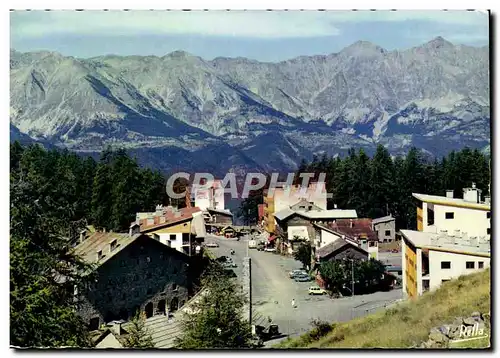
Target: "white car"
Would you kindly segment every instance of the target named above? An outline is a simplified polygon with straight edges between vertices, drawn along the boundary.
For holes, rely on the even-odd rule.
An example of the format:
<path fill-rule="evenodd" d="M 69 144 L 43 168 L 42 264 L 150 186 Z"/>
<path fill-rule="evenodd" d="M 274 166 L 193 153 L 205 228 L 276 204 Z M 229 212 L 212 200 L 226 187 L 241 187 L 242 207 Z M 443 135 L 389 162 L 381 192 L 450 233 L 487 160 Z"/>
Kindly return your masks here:
<path fill-rule="evenodd" d="M 269 252 L 276 252 L 276 248 L 265 248 L 264 251 Z"/>
<path fill-rule="evenodd" d="M 209 248 L 218 248 L 219 246 L 218 244 L 214 242 L 209 242 L 211 243 L 207 243 L 205 246 Z"/>

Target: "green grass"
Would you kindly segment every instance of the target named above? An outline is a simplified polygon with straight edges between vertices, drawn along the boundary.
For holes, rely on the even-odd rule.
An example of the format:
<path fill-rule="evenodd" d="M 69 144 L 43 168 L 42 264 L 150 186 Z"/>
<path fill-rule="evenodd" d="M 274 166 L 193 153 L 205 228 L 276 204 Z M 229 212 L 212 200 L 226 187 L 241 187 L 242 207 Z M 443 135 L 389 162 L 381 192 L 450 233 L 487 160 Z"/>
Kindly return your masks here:
<path fill-rule="evenodd" d="M 413 347 L 427 340 L 430 329 L 439 325 L 452 323 L 455 317 L 465 317 L 475 311 L 484 312 L 490 312 L 490 269 L 481 272 L 461 277 L 445 283 L 436 291 L 427 293 L 415 300 L 399 303 L 395 307 L 367 316 L 343 323 L 333 324 L 331 332 L 322 337 L 311 338 L 310 332 L 295 339 L 288 339 L 281 342 L 274 348 L 408 348 Z M 475 342 L 470 340 L 469 344 Z"/>

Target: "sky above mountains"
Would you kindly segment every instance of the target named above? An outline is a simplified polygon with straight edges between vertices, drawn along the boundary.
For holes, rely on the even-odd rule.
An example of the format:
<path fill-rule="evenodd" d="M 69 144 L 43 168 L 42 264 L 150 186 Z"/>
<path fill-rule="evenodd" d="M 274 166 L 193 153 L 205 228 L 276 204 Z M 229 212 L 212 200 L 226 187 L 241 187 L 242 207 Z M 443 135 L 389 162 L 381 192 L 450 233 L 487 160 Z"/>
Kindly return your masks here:
<path fill-rule="evenodd" d="M 156 11 L 141 10 L 121 11 L 38 11 L 12 11 L 10 17 L 11 47 L 19 51 L 49 50 L 76 57 L 90 57 L 108 54 L 125 55 L 153 55 L 162 56 L 173 51 L 182 50 L 209 59 L 217 57 L 245 57 L 263 61 L 279 61 L 303 55 L 327 54 L 338 51 L 358 40 L 370 41 L 388 50 L 403 49 L 419 45 L 440 35 L 455 44 L 482 46 L 489 44 L 489 18 L 487 13 L 476 11 L 293 11 Z"/>

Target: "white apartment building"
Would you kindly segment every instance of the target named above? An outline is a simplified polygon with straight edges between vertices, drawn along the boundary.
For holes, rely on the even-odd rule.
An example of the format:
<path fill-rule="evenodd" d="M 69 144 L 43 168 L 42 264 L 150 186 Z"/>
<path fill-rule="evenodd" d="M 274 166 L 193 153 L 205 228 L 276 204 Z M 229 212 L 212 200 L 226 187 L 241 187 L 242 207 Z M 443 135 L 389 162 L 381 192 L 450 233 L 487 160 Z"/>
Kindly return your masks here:
<path fill-rule="evenodd" d="M 439 287 L 443 282 L 490 267 L 491 248 L 489 236 L 471 238 L 464 233 L 449 235 L 443 232 L 437 233 L 409 230 L 401 230 L 402 238 L 402 250 L 403 292 L 407 298 L 414 298 L 429 290 L 433 290 Z"/>
<path fill-rule="evenodd" d="M 438 196 L 414 193 L 413 196 L 418 199 L 417 216 L 417 230 L 420 231 L 434 233 L 448 232 L 448 234 L 453 234 L 458 230 L 463 233 L 467 233 L 469 237 L 475 236 L 477 237 L 486 236 L 490 237 L 491 232 L 490 213 L 491 208 L 489 196 L 485 197 L 485 201 L 481 201 L 481 190 L 477 189 L 474 182 L 471 188 L 465 188 L 464 191 L 463 199 L 453 197 L 453 191 L 447 191 L 447 196 Z"/>
<path fill-rule="evenodd" d="M 225 210 L 225 201 L 224 190 L 221 180 L 214 180 L 212 186 L 208 189 L 200 187 L 202 185 L 192 185 L 191 191 L 192 199 L 194 199 L 194 206 L 199 208 L 203 211 L 206 211 L 208 209 Z"/>

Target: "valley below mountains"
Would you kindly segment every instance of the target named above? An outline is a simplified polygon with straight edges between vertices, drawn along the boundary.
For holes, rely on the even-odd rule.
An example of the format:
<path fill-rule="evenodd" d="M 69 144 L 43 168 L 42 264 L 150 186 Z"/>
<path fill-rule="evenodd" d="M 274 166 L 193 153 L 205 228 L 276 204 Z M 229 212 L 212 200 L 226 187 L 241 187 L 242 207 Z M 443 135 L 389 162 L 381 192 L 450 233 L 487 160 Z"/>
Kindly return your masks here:
<path fill-rule="evenodd" d="M 423 45 L 405 50 L 388 51 L 368 42 L 357 42 L 339 52 L 328 55 L 300 57 L 277 63 L 268 63 L 242 58 L 216 58 L 209 61 L 179 50 L 164 56 L 106 56 L 84 59 L 64 56 L 53 52 L 10 53 L 10 119 L 11 139 L 25 143 L 40 142 L 47 146 L 66 148 L 85 154 L 96 155 L 106 146 L 124 147 L 143 164 L 169 173 L 177 171 L 207 171 L 219 176 L 231 171 L 241 174 L 251 171 L 284 171 L 296 169 L 302 158 L 311 159 L 314 154 L 343 155 L 350 147 L 363 148 L 371 154 L 379 143 L 385 145 L 393 155 L 403 155 L 412 145 L 431 155 L 442 155 L 465 146 L 489 150 L 490 122 L 489 49 L 456 45 L 439 37 Z"/>

